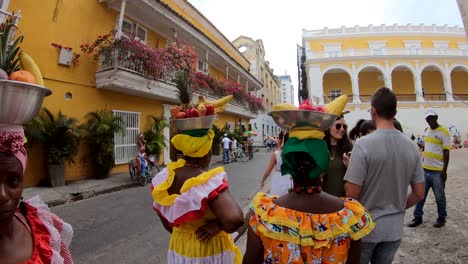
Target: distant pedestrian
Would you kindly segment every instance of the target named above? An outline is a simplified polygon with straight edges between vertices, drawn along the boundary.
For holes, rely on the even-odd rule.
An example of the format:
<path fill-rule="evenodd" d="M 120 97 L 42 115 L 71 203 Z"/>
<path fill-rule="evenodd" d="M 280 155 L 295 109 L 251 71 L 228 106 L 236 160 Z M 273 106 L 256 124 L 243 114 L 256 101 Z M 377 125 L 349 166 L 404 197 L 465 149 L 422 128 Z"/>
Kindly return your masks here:
<path fill-rule="evenodd" d="M 350 130 L 349 135 L 350 139 L 354 141 L 355 141 L 359 138 L 371 133 L 375 131 L 375 126 L 371 120 L 360 119 L 356 124 L 354 128 Z"/>
<path fill-rule="evenodd" d="M 229 150 L 231 142 L 231 141 L 227 136 L 227 134 L 224 134 L 224 136 L 222 140 L 223 148 L 224 152 L 223 154 L 223 158 L 224 164 L 230 163 L 229 162 Z"/>
<path fill-rule="evenodd" d="M 271 174 L 271 184 L 270 193 L 271 195 L 280 196 L 287 194 L 289 189 L 292 188 L 292 178 L 288 175 L 282 175 L 281 170 L 282 161 L 281 156 L 282 150 L 281 149 L 274 151 L 271 156 L 269 164 L 263 176 L 261 181 L 260 188 L 263 188 L 266 180 Z M 283 132 L 280 132 L 279 139 L 281 144 L 283 144 L 289 139 L 287 134 L 285 138 Z"/>
<path fill-rule="evenodd" d="M 253 159 L 253 145 L 255 140 L 254 139 L 252 135 L 250 135 L 247 140 L 248 152 L 249 156 L 249 160 Z"/>
<path fill-rule="evenodd" d="M 425 116 L 426 121 L 429 125 L 425 132 L 424 139 L 423 165 L 426 184 L 425 189 L 425 194 L 424 199 L 417 204 L 414 211 L 414 220 L 407 226 L 412 227 L 419 226 L 423 221 L 422 219 L 424 206 L 429 190 L 432 189 L 436 200 L 438 214 L 438 218 L 433 227 L 439 228 L 445 225 L 447 214 L 446 208 L 445 185 L 447 178 L 447 170 L 449 162 L 450 140 L 450 135 L 448 130 L 444 127 L 438 124 L 438 115 L 434 110 L 430 109 L 426 111 Z"/>
<path fill-rule="evenodd" d="M 394 128 L 393 119 L 397 112 L 397 100 L 395 94 L 389 88 L 379 88 L 373 95 L 371 99 L 371 117 L 378 130 L 358 140 L 354 145 L 348 168 L 344 178 L 345 182 L 346 197 L 356 198 L 369 210 L 376 224 L 375 230 L 361 240 L 361 259 L 360 263 L 365 264 L 369 263 L 388 264 L 392 263 L 393 258 L 399 247 L 403 234 L 403 230 L 405 209 L 409 208 L 424 198 L 424 176 L 417 147 L 413 142 L 402 133 Z M 411 186 L 411 192 L 408 196 L 408 186 Z"/>

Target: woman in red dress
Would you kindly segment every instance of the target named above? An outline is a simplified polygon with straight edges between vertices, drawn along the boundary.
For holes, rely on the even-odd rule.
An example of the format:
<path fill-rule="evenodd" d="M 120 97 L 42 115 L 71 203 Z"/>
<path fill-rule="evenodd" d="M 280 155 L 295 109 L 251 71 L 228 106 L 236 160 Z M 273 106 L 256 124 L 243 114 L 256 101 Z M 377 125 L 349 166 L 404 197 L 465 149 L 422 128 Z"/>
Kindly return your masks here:
<path fill-rule="evenodd" d="M 25 202 L 21 197 L 27 160 L 27 155 L 24 145 L 24 134 L 22 126 L 5 124 L 0 124 L 0 264 L 69 264 L 73 263 L 69 249 L 73 232 L 72 227 L 50 212 L 49 208 L 37 196 Z"/>

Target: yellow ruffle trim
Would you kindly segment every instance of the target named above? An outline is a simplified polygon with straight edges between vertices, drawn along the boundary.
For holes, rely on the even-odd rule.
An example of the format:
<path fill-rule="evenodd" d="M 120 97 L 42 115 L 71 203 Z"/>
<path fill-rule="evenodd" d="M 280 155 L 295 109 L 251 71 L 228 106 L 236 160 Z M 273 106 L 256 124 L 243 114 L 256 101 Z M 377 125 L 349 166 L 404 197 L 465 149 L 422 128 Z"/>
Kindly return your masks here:
<path fill-rule="evenodd" d="M 160 184 L 153 189 L 152 193 L 152 197 L 154 201 L 161 205 L 166 206 L 170 206 L 181 195 L 179 194 L 175 194 L 169 195 L 168 190 L 172 185 L 175 175 L 175 170 L 184 166 L 186 161 L 184 159 L 180 159 L 175 162 L 170 162 L 167 166 L 168 173 L 168 177 L 166 181 Z M 225 171 L 223 167 L 217 167 L 185 181 L 180 190 L 181 194 L 193 187 L 199 185 L 206 183 L 210 179 L 220 173 Z"/>
<path fill-rule="evenodd" d="M 187 232 L 176 227 L 175 226 L 169 245 L 169 249 L 186 258 L 203 258 L 221 254 L 230 251 L 235 254 L 234 264 L 242 264 L 242 255 L 240 250 L 233 242 L 231 236 L 223 231 L 218 233 L 206 242 L 201 242 L 196 236 L 195 232 Z"/>
<path fill-rule="evenodd" d="M 250 222 L 251 226 L 256 226 L 257 231 L 263 235 L 272 239 L 290 242 L 304 246 L 313 246 L 314 248 L 329 247 L 335 238 L 348 234 L 354 240 L 358 240 L 370 233 L 374 229 L 375 225 L 370 214 L 360 203 L 353 199 L 344 198 L 345 205 L 343 209 L 335 213 L 323 214 L 312 214 L 293 210 L 279 206 L 273 203 L 274 197 L 262 193 L 258 193 L 253 200 L 253 205 L 254 215 Z M 280 228 L 280 233 L 274 230 Z M 266 223 L 267 227 L 262 222 Z"/>

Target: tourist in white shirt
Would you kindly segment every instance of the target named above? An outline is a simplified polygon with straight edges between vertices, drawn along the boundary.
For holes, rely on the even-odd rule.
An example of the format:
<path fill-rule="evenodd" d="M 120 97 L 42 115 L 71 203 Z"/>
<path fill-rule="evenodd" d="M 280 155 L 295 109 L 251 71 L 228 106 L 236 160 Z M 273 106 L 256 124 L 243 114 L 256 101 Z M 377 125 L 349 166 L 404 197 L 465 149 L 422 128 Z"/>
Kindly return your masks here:
<path fill-rule="evenodd" d="M 229 147 L 231 143 L 231 141 L 227 136 L 227 134 L 224 134 L 224 136 L 222 140 L 223 147 L 224 151 L 223 159 L 225 164 L 229 163 Z"/>

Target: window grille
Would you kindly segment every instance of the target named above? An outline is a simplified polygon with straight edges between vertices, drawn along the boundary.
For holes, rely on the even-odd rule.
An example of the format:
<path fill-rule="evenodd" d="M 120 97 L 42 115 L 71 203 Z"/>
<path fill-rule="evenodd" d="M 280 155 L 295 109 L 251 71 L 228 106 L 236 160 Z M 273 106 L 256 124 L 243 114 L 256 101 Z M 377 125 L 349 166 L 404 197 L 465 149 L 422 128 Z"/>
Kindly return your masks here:
<path fill-rule="evenodd" d="M 124 133 L 114 133 L 114 144 L 115 164 L 123 164 L 127 162 L 135 157 L 137 152 L 137 138 L 140 132 L 140 112 L 133 112 L 117 110 L 113 110 L 113 115 L 119 117 L 123 120 L 125 127 Z"/>

